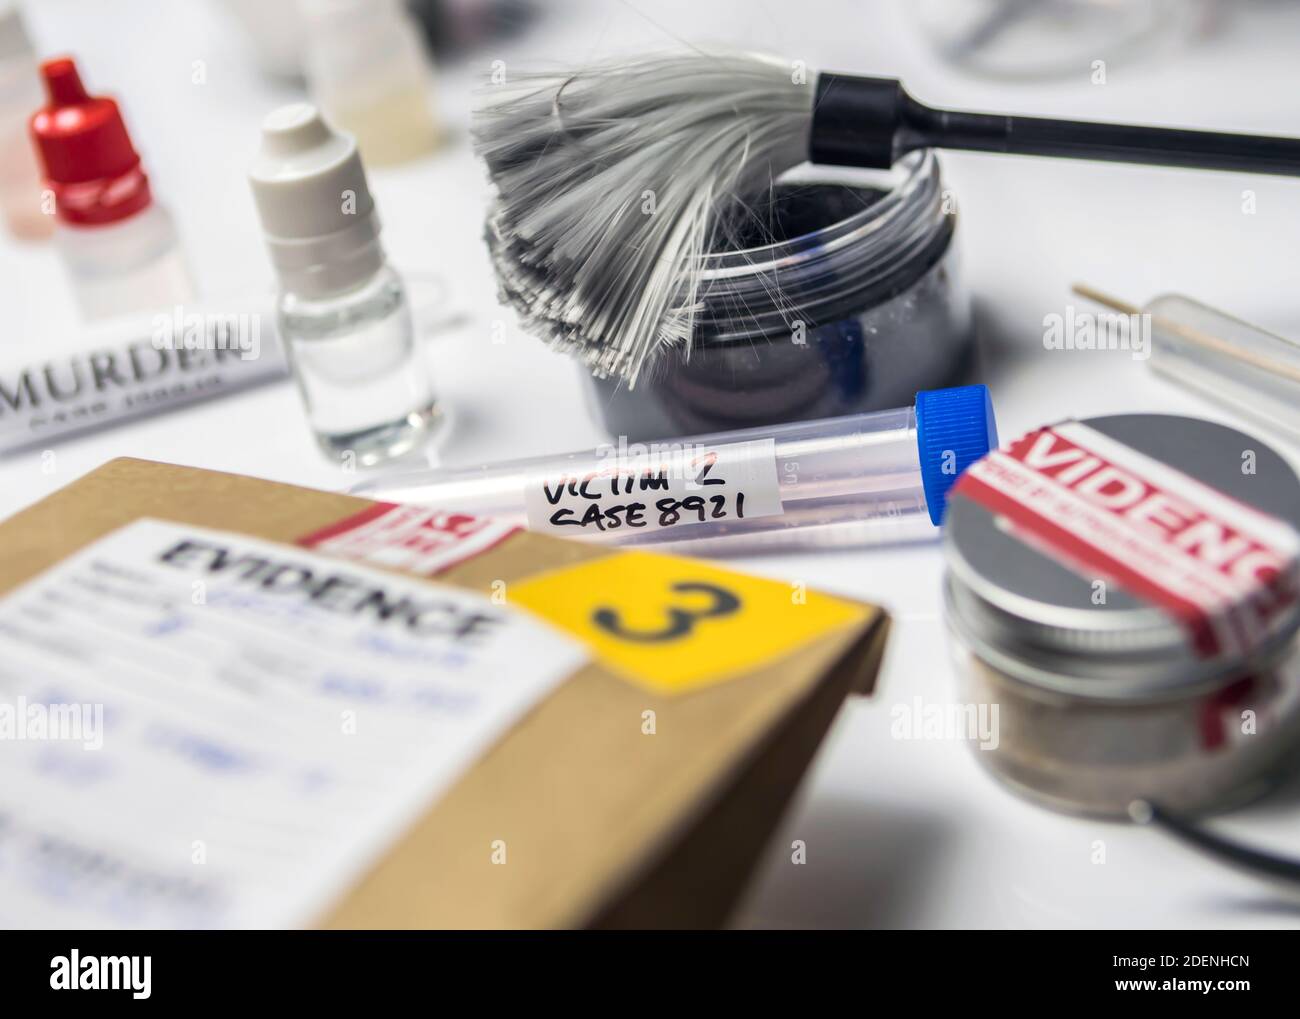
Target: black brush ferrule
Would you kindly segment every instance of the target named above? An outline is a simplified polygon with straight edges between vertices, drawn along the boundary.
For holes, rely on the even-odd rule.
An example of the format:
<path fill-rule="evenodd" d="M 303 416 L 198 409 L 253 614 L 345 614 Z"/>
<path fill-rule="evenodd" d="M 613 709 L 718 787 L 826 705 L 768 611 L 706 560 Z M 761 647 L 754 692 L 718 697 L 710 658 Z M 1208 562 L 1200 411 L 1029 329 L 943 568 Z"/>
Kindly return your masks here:
<path fill-rule="evenodd" d="M 823 73 L 817 79 L 809 144 L 809 158 L 813 164 L 889 168 L 894 164 L 896 134 L 902 125 L 904 90 L 897 79 Z"/>

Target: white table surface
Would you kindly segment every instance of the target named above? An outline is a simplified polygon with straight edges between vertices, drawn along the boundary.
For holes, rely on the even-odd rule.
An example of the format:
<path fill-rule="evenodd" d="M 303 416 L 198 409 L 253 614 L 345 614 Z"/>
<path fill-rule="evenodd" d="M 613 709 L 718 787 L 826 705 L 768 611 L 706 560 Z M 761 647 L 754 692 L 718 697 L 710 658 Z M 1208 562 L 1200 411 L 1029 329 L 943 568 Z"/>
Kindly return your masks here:
<path fill-rule="evenodd" d="M 850 704 L 837 719 L 737 921 L 746 926 L 1024 927 L 1297 927 L 1300 913 L 1250 881 L 1205 862 L 1150 831 L 1053 814 L 1013 797 L 982 772 L 964 743 L 892 740 L 890 708 L 918 696 L 939 703 L 955 697 L 939 611 L 940 559 L 936 545 L 827 554 L 767 556 L 733 562 L 745 569 L 883 603 L 896 623 L 876 696 Z M 1299 9 L 1259 4 L 1214 37 L 1175 54 L 1108 62 L 1106 85 L 1091 85 L 1088 65 L 1062 80 L 1025 85 L 967 78 L 935 61 L 902 2 L 588 0 L 582 3 L 548 3 L 532 32 L 473 53 L 440 77 L 439 100 L 453 138 L 429 160 L 371 174 L 391 258 L 405 271 L 443 276 L 466 323 L 432 343 L 430 354 L 452 423 L 434 456 L 452 466 L 588 446 L 604 437 L 582 408 L 576 367 L 521 333 L 499 305 L 480 235 L 486 185 L 465 143 L 471 84 L 497 58 L 512 66 L 571 63 L 681 40 L 761 48 L 821 68 L 899 75 L 919 98 L 941 106 L 1300 134 Z M 1282 333 L 1300 334 L 1300 182 L 1283 179 L 950 153 L 942 161 L 959 203 L 959 241 L 981 324 L 982 379 L 993 387 L 1004 436 L 1059 418 L 1138 410 L 1182 412 L 1234 423 L 1230 415 L 1163 382 L 1125 353 L 1045 351 L 1043 315 L 1064 311 L 1070 282 L 1083 279 L 1139 302 L 1165 291 L 1180 291 Z M 243 176 L 263 112 L 300 94 L 258 75 L 216 5 L 198 0 L 41 0 L 26 6 L 43 54 L 75 53 L 89 87 L 119 96 L 155 186 L 178 220 L 204 296 L 216 299 L 270 288 L 270 274 Z M 0 462 L 0 514 L 16 511 L 117 455 L 146 457 L 336 490 L 356 481 L 318 456 L 287 383 L 57 445 L 53 462 L 37 453 Z M 20 244 L 0 241 L 0 359 L 11 365 L 78 327 L 53 248 Z M 1300 848 L 1300 786 L 1217 821 L 1221 829 L 1281 850 Z M 806 865 L 789 861 L 794 838 L 807 843 Z M 1256 214 L 1242 212 L 1242 190 L 1255 190 Z M 497 321 L 506 322 L 507 343 L 488 342 Z M 198 60 L 204 61 L 206 84 L 191 83 Z"/>

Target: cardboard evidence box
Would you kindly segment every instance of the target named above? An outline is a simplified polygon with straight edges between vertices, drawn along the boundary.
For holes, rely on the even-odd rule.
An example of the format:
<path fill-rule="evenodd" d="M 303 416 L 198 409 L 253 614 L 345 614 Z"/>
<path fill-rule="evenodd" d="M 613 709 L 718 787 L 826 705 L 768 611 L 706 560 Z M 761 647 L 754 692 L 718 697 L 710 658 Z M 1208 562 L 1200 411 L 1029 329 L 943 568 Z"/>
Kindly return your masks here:
<path fill-rule="evenodd" d="M 317 922 L 331 928 L 709 927 L 723 924 L 845 696 L 872 690 L 889 620 L 879 608 L 736 572 L 702 561 L 599 547 L 518 531 L 429 580 L 496 594 L 582 640 L 594 656 L 490 748 Z M 102 536 L 143 516 L 292 544 L 373 508 L 367 500 L 229 474 L 131 459 L 116 459 L 0 524 L 0 594 Z M 509 865 L 493 863 L 491 846 L 509 845 Z"/>

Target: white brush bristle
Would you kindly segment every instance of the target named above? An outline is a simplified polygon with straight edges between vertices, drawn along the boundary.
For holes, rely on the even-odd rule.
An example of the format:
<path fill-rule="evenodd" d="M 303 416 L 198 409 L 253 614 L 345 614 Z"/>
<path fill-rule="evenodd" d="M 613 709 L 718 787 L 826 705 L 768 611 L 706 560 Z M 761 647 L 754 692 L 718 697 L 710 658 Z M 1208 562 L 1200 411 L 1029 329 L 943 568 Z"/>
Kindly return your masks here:
<path fill-rule="evenodd" d="M 811 90 L 787 64 L 750 54 L 691 52 L 611 62 L 568 73 L 527 74 L 487 88 L 473 128 L 475 148 L 486 164 L 496 193 L 488 218 L 488 240 L 504 299 L 517 310 L 525 326 L 559 349 L 576 352 L 597 375 L 622 377 L 630 387 L 656 355 L 669 347 L 689 351 L 698 303 L 698 279 L 701 257 L 725 247 L 729 224 L 766 193 L 776 175 L 804 160 L 812 109 Z"/>

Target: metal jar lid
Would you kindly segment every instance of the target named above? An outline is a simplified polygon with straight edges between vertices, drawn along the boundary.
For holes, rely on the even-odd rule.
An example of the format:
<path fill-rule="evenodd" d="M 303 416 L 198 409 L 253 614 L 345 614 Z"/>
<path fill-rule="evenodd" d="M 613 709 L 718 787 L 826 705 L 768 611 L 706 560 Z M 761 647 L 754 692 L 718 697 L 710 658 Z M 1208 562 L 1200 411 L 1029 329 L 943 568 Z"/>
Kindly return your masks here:
<path fill-rule="evenodd" d="M 1247 660 L 1240 657 L 1201 657 L 1193 650 L 1185 629 L 1163 610 L 1109 584 L 1098 604 L 1096 579 L 1084 576 L 1013 533 L 996 513 L 957 490 L 950 499 L 944 524 L 945 602 L 950 625 L 978 656 L 997 669 L 1032 686 L 1061 693 L 1115 701 L 1148 700 L 1190 694 L 1273 658 L 1292 641 L 1300 624 L 1300 602 L 1294 603 L 1272 620 L 1268 637 Z M 1151 413 L 1090 418 L 1082 423 L 1241 502 L 1295 525 L 1300 524 L 1300 479 L 1281 456 L 1259 440 L 1226 426 L 1192 418 Z M 1242 468 L 1252 453 L 1253 473 Z"/>

